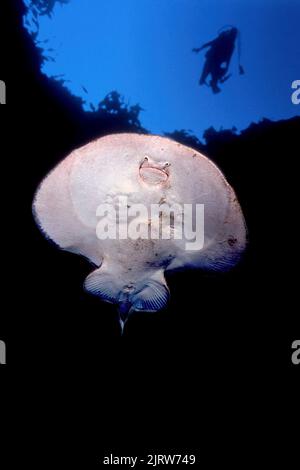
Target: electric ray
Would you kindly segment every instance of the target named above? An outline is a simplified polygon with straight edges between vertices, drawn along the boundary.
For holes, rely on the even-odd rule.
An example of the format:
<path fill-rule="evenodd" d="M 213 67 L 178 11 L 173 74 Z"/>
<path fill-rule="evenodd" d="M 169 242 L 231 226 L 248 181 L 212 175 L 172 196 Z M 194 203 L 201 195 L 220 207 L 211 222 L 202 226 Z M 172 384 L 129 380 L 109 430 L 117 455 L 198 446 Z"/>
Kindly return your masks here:
<path fill-rule="evenodd" d="M 235 265 L 239 260 L 246 246 L 246 228 L 241 209 L 234 192 L 216 165 L 199 152 L 164 137 L 138 134 L 115 134 L 100 138 L 72 152 L 46 176 L 37 190 L 33 204 L 33 212 L 37 223 L 42 232 L 62 249 L 88 258 L 97 267 L 85 280 L 84 286 L 87 291 L 98 296 L 103 300 L 115 304 L 118 308 L 122 328 L 129 314 L 134 311 L 158 311 L 167 304 L 169 293 L 165 278 L 165 271 L 193 268 L 224 271 Z"/>

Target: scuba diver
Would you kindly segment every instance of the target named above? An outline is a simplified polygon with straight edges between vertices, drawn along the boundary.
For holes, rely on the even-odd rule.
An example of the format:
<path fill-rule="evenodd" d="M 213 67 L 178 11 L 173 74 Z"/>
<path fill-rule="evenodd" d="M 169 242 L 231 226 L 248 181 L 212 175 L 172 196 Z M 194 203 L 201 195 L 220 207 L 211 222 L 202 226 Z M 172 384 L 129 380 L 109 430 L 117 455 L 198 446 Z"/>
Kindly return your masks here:
<path fill-rule="evenodd" d="M 206 84 L 211 87 L 214 93 L 219 93 L 221 90 L 217 83 L 223 83 L 230 78 L 231 74 L 227 74 L 235 46 L 236 39 L 238 38 L 239 42 L 238 47 L 238 57 L 240 61 L 240 40 L 238 37 L 238 29 L 234 27 L 230 27 L 224 31 L 220 32 L 217 38 L 204 44 L 199 48 L 192 49 L 193 52 L 198 53 L 204 49 L 209 48 L 205 55 L 206 58 L 202 73 L 199 82 L 200 85 Z M 243 67 L 239 64 L 239 73 L 244 74 Z M 206 82 L 209 75 L 211 76 L 209 83 Z"/>

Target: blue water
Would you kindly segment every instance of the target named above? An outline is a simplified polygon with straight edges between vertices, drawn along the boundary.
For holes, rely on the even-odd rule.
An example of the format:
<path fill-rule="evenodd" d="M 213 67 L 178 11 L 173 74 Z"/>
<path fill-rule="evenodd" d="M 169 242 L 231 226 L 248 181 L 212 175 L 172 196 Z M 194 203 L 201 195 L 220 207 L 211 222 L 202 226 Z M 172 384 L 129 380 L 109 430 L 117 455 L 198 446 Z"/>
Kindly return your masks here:
<path fill-rule="evenodd" d="M 42 70 L 46 75 L 63 77 L 69 90 L 85 100 L 84 109 L 91 110 L 91 104 L 95 106 L 112 90 L 118 90 L 130 105 L 138 103 L 145 109 L 140 116 L 142 125 L 154 133 L 171 132 L 177 129 L 189 129 L 199 136 L 210 126 L 228 128 L 235 126 L 240 130 L 264 117 L 275 120 L 292 117 L 299 114 L 300 108 L 291 103 L 291 82 L 300 78 L 299 46 L 300 42 L 300 2 L 296 0 L 218 0 L 70 0 L 64 4 L 56 3 L 51 16 L 43 15 L 37 17 L 37 25 L 33 23 L 32 12 L 28 11 L 26 26 L 29 31 L 37 33 L 36 42 L 39 47 L 43 47 L 50 60 L 44 62 Z M 231 66 L 232 77 L 222 86 L 222 92 L 215 96 L 207 86 L 199 87 L 198 82 L 204 59 L 204 53 L 194 54 L 190 50 L 214 38 L 221 27 L 228 24 L 237 26 L 241 32 L 241 61 L 246 73 L 240 77 L 238 73 L 238 53 L 234 54 Z M 26 5 L 31 4 L 30 0 L 25 0 Z"/>

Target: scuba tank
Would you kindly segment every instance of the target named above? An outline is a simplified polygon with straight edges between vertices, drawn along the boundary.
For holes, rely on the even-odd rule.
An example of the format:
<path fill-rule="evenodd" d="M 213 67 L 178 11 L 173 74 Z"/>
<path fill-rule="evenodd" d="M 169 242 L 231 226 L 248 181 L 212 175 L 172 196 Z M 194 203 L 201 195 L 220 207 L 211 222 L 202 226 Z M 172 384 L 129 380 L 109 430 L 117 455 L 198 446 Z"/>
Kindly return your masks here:
<path fill-rule="evenodd" d="M 233 29 L 233 28 L 237 30 L 237 39 L 236 37 L 237 44 L 237 48 L 238 66 L 238 70 L 240 75 L 244 75 L 245 73 L 244 68 L 241 64 L 241 34 L 238 28 L 237 28 L 232 25 L 225 25 L 218 30 L 218 35 L 220 35 L 220 33 L 227 29 Z"/>

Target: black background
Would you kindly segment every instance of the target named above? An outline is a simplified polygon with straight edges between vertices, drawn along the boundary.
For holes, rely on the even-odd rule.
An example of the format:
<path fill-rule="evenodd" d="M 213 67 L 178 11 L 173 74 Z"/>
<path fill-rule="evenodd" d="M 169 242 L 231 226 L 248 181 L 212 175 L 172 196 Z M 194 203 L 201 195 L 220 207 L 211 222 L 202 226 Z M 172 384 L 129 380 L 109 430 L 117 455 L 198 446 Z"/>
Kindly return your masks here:
<path fill-rule="evenodd" d="M 296 449 L 291 424 L 297 421 L 297 379 L 300 367 L 291 363 L 291 344 L 299 335 L 298 183 L 300 118 L 274 123 L 268 121 L 252 126 L 238 137 L 227 134 L 216 135 L 206 146 L 206 153 L 217 162 L 237 192 L 249 228 L 249 248 L 241 264 L 227 275 L 178 274 L 167 278 L 172 293 L 169 308 L 155 315 L 137 315 L 128 322 L 124 337 L 120 335 L 115 309 L 84 293 L 81 284 L 91 268 L 87 261 L 60 251 L 44 240 L 33 222 L 31 208 L 34 191 L 43 177 L 67 153 L 99 135 L 129 130 L 123 123 L 89 120 L 80 109 L 79 103 L 58 85 L 39 73 L 40 58 L 22 24 L 22 2 L 4 1 L 1 16 L 1 78 L 7 84 L 7 105 L 1 107 L 1 216 L 2 304 L 0 316 L 0 338 L 7 343 L 7 366 L 0 368 L 5 380 L 1 386 L 9 398 L 1 400 L 9 415 L 5 435 L 13 446 L 13 452 L 3 442 L 0 457 L 7 453 L 12 467 L 16 460 L 43 468 L 48 462 L 72 468 L 73 463 L 81 463 L 84 468 L 97 468 L 97 459 L 114 452 L 119 455 L 140 455 L 144 453 L 196 453 L 199 462 L 228 464 L 244 466 L 245 461 L 268 464 L 273 459 L 286 461 Z M 283 448 L 283 435 L 288 437 L 288 447 Z"/>

